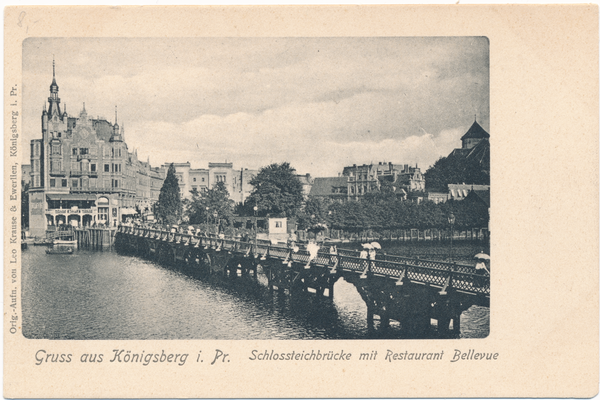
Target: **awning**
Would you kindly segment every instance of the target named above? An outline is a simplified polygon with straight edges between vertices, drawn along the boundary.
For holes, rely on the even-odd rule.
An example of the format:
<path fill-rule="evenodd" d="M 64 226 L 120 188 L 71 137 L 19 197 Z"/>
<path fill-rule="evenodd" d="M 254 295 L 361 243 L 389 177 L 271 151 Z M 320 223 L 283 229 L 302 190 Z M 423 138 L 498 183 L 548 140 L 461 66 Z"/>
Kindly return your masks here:
<path fill-rule="evenodd" d="M 48 201 L 61 201 L 59 200 L 66 201 L 95 201 L 97 196 L 86 194 L 74 194 L 66 193 L 64 194 L 47 194 L 46 196 Z"/>
<path fill-rule="evenodd" d="M 135 209 L 124 207 L 126 208 L 121 208 L 121 215 L 130 215 L 137 214 L 136 210 Z"/>

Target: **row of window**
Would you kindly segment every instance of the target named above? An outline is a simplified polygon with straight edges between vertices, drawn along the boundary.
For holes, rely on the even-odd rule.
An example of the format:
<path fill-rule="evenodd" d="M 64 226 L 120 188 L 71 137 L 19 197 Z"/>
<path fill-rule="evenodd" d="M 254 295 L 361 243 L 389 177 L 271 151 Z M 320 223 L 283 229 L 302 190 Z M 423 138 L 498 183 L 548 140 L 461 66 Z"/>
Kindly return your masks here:
<path fill-rule="evenodd" d="M 111 157 L 114 158 L 118 158 L 122 157 L 122 148 L 103 147 L 103 157 L 107 158 Z M 72 156 L 83 155 L 96 155 L 96 147 L 90 148 L 72 148 Z M 51 143 L 51 155 L 62 155 L 62 143 Z M 39 142 L 32 143 L 32 152 L 33 156 L 39 156 L 39 144 Z"/>
<path fill-rule="evenodd" d="M 350 193 L 353 195 L 357 193 L 360 194 L 367 193 L 368 191 L 368 186 L 364 185 L 366 186 L 358 186 L 356 189 L 355 186 L 350 186 Z"/>
<path fill-rule="evenodd" d="M 72 155 L 76 156 L 79 155 L 85 155 L 90 154 L 89 149 L 87 148 L 72 148 Z M 95 152 L 96 148 L 92 148 L 92 150 L 91 154 L 95 155 L 96 151 Z"/>
<path fill-rule="evenodd" d="M 120 187 L 120 183 L 118 179 L 110 179 L 98 180 L 95 178 L 84 178 L 78 179 L 71 179 L 70 182 L 71 183 L 70 187 L 75 188 L 103 188 L 107 189 L 111 188 L 115 189 Z M 51 188 L 60 187 L 69 187 L 69 179 L 59 179 L 51 178 L 49 183 Z M 100 185 L 103 181 L 104 185 L 100 187 Z M 34 186 L 39 186 L 39 179 L 38 184 Z"/>
<path fill-rule="evenodd" d="M 219 175 L 215 174 L 215 178 L 216 182 L 221 182 L 226 183 L 226 175 Z"/>
<path fill-rule="evenodd" d="M 97 165 L 94 163 L 90 163 L 86 160 L 79 162 L 75 161 L 71 162 L 71 171 L 84 172 L 97 172 Z M 113 163 L 111 164 L 104 164 L 104 172 L 111 173 L 122 173 L 122 164 Z M 50 169 L 51 173 L 62 173 L 62 160 L 50 160 Z M 39 168 L 39 160 L 34 160 L 32 168 L 32 172 L 37 172 Z"/>

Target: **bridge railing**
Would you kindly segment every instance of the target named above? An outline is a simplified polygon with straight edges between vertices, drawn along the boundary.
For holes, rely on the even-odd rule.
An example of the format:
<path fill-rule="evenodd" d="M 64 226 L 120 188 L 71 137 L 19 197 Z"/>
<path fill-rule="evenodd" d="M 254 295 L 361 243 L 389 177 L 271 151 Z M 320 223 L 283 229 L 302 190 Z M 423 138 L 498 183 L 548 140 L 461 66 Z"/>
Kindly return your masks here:
<path fill-rule="evenodd" d="M 396 255 L 378 253 L 377 259 L 418 266 L 429 267 L 438 269 L 453 270 L 467 273 L 471 273 L 476 270 L 473 266 L 449 262 L 428 260 L 417 258 L 413 258 Z M 354 256 L 358 257 L 359 251 L 347 249 L 339 249 L 337 253 L 349 256 Z"/>
<path fill-rule="evenodd" d="M 273 245 L 270 241 L 258 240 L 247 242 L 226 238 L 178 233 L 146 228 L 121 226 L 118 231 L 126 234 L 169 242 L 186 244 L 190 246 L 224 250 L 239 253 L 251 254 L 262 259 L 272 258 L 321 267 L 359 273 L 364 277 L 370 274 L 401 280 L 405 277 L 412 281 L 437 286 L 445 289 L 449 287 L 467 292 L 486 295 L 490 294 L 489 276 L 477 275 L 472 267 L 450 263 L 416 259 L 390 255 L 383 255 L 382 259 L 373 260 L 359 257 L 357 251 L 341 249 L 335 254 L 323 251 L 318 253 L 316 257 L 311 261 L 309 251 L 303 250 L 294 251 L 284 245 Z"/>

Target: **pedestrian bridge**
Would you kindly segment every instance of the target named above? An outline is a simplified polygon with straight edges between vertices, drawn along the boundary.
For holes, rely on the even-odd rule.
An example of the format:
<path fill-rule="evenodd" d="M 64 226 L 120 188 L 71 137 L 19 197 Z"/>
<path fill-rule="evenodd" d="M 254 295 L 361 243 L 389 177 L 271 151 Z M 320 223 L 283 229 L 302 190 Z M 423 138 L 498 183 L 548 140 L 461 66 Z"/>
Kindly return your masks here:
<path fill-rule="evenodd" d="M 164 264 L 178 264 L 202 273 L 217 274 L 230 278 L 243 277 L 256 277 L 262 272 L 267 278 L 269 288 L 294 295 L 298 293 L 310 293 L 323 298 L 333 298 L 334 283 L 341 277 L 354 285 L 367 305 L 367 321 L 370 328 L 375 326 L 375 315 L 379 319 L 378 329 L 387 329 L 390 319 L 399 321 L 403 330 L 410 335 L 420 336 L 433 329 L 431 325 L 437 325 L 436 331 L 441 334 L 458 335 L 460 331 L 460 314 L 472 305 L 489 306 L 490 288 L 489 276 L 477 275 L 473 266 L 380 254 L 373 259 L 361 258 L 357 251 L 340 249 L 335 253 L 331 252 L 328 244 L 312 254 L 306 249 L 294 248 L 261 240 L 245 241 L 233 238 L 180 233 L 138 227 L 120 226 L 116 232 L 115 245 L 117 251 L 130 253 L 155 260 Z"/>

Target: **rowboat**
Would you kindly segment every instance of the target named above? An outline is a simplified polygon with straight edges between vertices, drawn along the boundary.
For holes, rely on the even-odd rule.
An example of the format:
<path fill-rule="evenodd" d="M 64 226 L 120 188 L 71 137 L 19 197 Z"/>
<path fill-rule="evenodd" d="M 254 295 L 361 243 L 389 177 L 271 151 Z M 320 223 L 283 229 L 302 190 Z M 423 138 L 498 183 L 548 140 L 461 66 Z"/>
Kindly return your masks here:
<path fill-rule="evenodd" d="M 47 254 L 73 254 L 73 252 L 74 252 L 72 247 L 56 247 L 48 249 L 46 251 Z"/>

